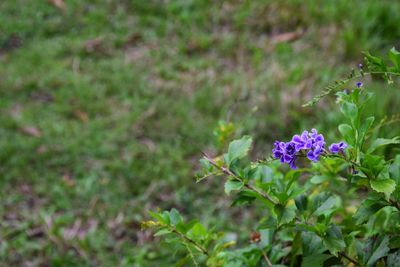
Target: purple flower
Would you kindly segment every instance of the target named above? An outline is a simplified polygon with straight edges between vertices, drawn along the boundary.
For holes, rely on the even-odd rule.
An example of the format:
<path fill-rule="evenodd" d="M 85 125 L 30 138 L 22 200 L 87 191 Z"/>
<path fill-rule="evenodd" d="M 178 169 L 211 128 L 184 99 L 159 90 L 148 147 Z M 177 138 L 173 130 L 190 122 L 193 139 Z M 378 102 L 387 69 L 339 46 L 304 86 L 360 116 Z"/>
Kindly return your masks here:
<path fill-rule="evenodd" d="M 361 63 L 359 63 L 358 66 L 359 69 L 362 69 L 363 68 L 363 64 Z"/>
<path fill-rule="evenodd" d="M 274 144 L 274 149 L 272 150 L 274 158 L 280 159 L 281 163 L 287 163 L 292 169 L 296 168 L 297 153 L 303 151 L 307 152 L 307 157 L 312 161 L 318 161 L 320 156 L 324 151 L 325 142 L 322 134 L 318 134 L 317 129 L 312 129 L 311 132 L 305 131 L 300 135 L 294 135 L 291 141 L 287 142 L 276 141 Z"/>
<path fill-rule="evenodd" d="M 357 82 L 356 86 L 358 87 L 356 88 L 360 88 L 364 85 L 363 84 L 362 82 Z"/>
<path fill-rule="evenodd" d="M 310 136 L 312 141 L 313 147 L 315 146 L 319 146 L 323 147 L 325 144 L 324 138 L 322 134 L 318 134 L 317 130 L 316 129 L 312 129 L 311 132 Z"/>
<path fill-rule="evenodd" d="M 334 154 L 340 153 L 339 152 L 344 150 L 348 146 L 345 142 L 341 141 L 343 142 L 335 143 L 331 144 L 329 147 L 330 152 Z"/>
<path fill-rule="evenodd" d="M 309 135 L 308 131 L 302 131 L 304 132 L 300 135 L 302 136 L 296 135 L 294 135 L 291 142 L 295 144 L 295 147 L 297 152 L 301 150 L 302 149 L 310 149 L 312 145 L 312 142 L 310 138 L 309 139 Z"/>
<path fill-rule="evenodd" d="M 277 158 L 282 159 L 284 154 L 285 153 L 284 148 L 285 148 L 285 144 L 284 142 L 276 141 L 274 144 L 275 148 L 272 150 L 273 154 L 274 157 Z M 280 161 L 283 162 L 282 160 Z"/>
<path fill-rule="evenodd" d="M 310 150 L 307 154 L 308 159 L 314 162 L 318 161 L 319 160 L 319 156 L 323 153 L 323 147 L 319 145 L 317 145 L 312 149 L 314 150 Z"/>
<path fill-rule="evenodd" d="M 296 159 L 296 154 L 297 150 L 296 149 L 296 145 L 292 142 L 284 142 L 276 141 L 274 144 L 274 149 L 272 150 L 274 158 L 280 159 L 281 164 L 282 163 L 287 163 L 293 169 L 297 168 L 296 167 L 295 163 Z"/>

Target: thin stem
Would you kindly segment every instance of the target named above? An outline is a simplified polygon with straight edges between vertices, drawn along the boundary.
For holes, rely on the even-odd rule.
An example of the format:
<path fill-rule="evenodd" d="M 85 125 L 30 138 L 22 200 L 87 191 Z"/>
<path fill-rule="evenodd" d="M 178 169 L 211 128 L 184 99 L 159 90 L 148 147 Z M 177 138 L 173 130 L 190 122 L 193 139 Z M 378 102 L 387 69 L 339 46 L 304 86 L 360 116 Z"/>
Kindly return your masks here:
<path fill-rule="evenodd" d="M 262 197 L 267 200 L 274 205 L 279 204 L 274 200 L 267 194 L 261 191 L 249 184 L 244 182 L 244 180 L 239 177 L 230 170 L 230 169 L 223 166 L 219 166 L 214 160 L 205 153 L 203 151 L 203 155 L 206 160 L 212 165 L 223 172 L 225 174 L 232 177 L 237 180 L 244 183 L 244 186 L 250 190 L 256 193 Z"/>
<path fill-rule="evenodd" d="M 262 246 L 258 246 L 260 250 L 263 255 L 264 258 L 267 263 L 268 266 L 271 267 L 272 267 L 272 264 L 270 260 L 265 252 L 261 247 Z"/>
<path fill-rule="evenodd" d="M 185 241 L 191 244 L 204 254 L 207 256 L 209 256 L 209 254 L 207 250 L 199 244 L 193 240 L 189 238 L 180 232 L 175 229 L 176 228 L 171 228 L 170 231 L 178 235 Z"/>
<path fill-rule="evenodd" d="M 196 260 L 195 259 L 195 258 L 192 251 L 191 250 L 189 246 L 185 241 L 184 244 L 185 242 L 185 246 L 188 251 L 191 258 L 195 265 L 195 266 L 199 266 Z"/>
<path fill-rule="evenodd" d="M 339 252 L 338 254 L 342 257 L 347 259 L 347 260 L 351 262 L 357 266 L 361 266 L 360 263 L 359 263 L 355 260 L 349 256 L 344 252 Z"/>
<path fill-rule="evenodd" d="M 361 78 L 368 75 L 381 75 L 383 74 L 396 76 L 400 76 L 400 73 L 394 72 L 386 72 L 372 71 L 370 72 L 364 72 L 344 79 L 338 82 L 337 80 L 334 84 L 332 84 L 327 86 L 323 92 L 316 96 L 305 104 L 304 103 L 303 107 L 312 105 L 319 101 L 322 98 L 332 93 L 337 91 L 337 89 L 342 87 L 346 84 L 353 80 Z"/>

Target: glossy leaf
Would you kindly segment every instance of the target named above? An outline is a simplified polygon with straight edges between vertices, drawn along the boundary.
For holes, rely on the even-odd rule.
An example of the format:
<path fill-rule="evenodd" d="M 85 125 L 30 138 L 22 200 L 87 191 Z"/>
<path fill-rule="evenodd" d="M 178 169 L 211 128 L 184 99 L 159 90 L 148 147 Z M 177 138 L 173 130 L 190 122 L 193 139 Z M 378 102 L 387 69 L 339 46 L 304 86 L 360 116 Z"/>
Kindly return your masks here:
<path fill-rule="evenodd" d="M 224 186 L 225 192 L 225 193 L 229 195 L 231 191 L 236 191 L 241 189 L 242 187 L 243 189 L 244 183 L 241 181 L 230 179 L 226 181 Z"/>
<path fill-rule="evenodd" d="M 246 156 L 252 144 L 252 138 L 249 136 L 245 136 L 240 139 L 232 141 L 229 145 L 228 151 L 227 156 L 228 154 L 228 160 L 227 164 L 229 165 L 234 161 L 238 159 L 240 159 Z"/>
<path fill-rule="evenodd" d="M 395 190 L 396 186 L 396 184 L 394 180 L 390 179 L 371 179 L 370 182 L 371 188 L 378 192 L 384 193 L 386 195 L 387 199 L 394 190 Z"/>

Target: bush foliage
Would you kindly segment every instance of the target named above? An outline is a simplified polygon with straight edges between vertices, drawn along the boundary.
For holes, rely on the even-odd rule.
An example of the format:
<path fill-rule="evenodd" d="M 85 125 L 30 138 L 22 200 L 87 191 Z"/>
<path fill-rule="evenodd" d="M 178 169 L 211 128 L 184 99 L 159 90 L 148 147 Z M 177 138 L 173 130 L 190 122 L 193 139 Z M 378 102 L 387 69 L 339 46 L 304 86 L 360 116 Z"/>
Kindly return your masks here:
<path fill-rule="evenodd" d="M 177 210 L 149 212 L 153 220 L 143 222 L 143 226 L 156 228 L 155 236 L 166 236 L 162 240 L 175 246 L 187 249 L 181 256 L 177 266 L 182 266 L 191 262 L 196 265 L 221 266 L 384 266 L 396 267 L 400 261 L 400 155 L 395 150 L 400 141 L 400 136 L 379 136 L 381 127 L 397 122 L 396 117 L 378 122 L 366 110 L 366 103 L 376 96 L 360 81 L 367 76 L 381 77 L 398 89 L 397 78 L 400 74 L 400 54 L 394 47 L 388 54 L 389 62 L 365 52 L 365 65 L 360 64 L 358 70 L 353 70 L 349 76 L 328 86 L 325 91 L 306 104 L 313 105 L 326 95 L 335 93 L 337 105 L 343 115 L 343 121 L 338 127 L 342 142 L 327 146 L 323 134 L 317 134 L 315 130 L 294 136 L 291 142 L 276 142 L 273 155 L 258 161 L 250 161 L 248 155 L 252 145 L 252 137 L 245 136 L 230 143 L 227 152 L 219 156 L 212 156 L 204 153 L 201 160 L 202 172 L 198 177 L 198 182 L 215 177 L 225 177 L 224 193 L 232 197 L 232 205 L 247 209 L 256 204 L 261 205 L 259 220 L 254 222 L 255 230 L 250 236 L 250 243 L 240 248 L 235 248 L 235 240 L 214 228 L 207 228 L 197 220 L 185 221 Z M 353 80 L 358 81 L 352 90 L 344 89 Z M 287 168 L 286 161 L 292 169 Z"/>

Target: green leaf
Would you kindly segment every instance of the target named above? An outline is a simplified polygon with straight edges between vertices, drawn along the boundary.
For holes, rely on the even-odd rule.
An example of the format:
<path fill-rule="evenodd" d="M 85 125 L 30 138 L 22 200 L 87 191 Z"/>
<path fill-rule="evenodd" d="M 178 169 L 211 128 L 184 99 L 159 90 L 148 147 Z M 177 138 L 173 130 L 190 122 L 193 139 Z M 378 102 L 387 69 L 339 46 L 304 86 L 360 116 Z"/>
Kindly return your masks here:
<path fill-rule="evenodd" d="M 400 250 L 397 251 L 388 255 L 387 260 L 387 267 L 397 267 L 400 262 Z"/>
<path fill-rule="evenodd" d="M 234 161 L 238 159 L 240 159 L 246 156 L 252 144 L 252 138 L 249 136 L 243 136 L 241 139 L 235 140 L 230 143 L 229 146 L 227 156 L 228 154 L 228 160 L 227 164 L 229 165 Z"/>
<path fill-rule="evenodd" d="M 369 178 L 374 178 L 378 176 L 379 174 L 383 169 L 385 165 L 384 164 L 385 162 L 382 156 L 381 156 L 366 154 L 362 160 L 361 162 L 362 166 L 361 168 L 363 172 L 369 176 Z"/>
<path fill-rule="evenodd" d="M 336 205 L 337 201 L 336 197 L 330 196 L 322 202 L 319 203 L 318 208 L 312 213 L 317 216 L 324 214 L 325 215 L 326 215 L 332 212 L 332 207 L 333 209 Z"/>
<path fill-rule="evenodd" d="M 171 233 L 172 232 L 167 229 L 162 229 L 158 231 L 153 235 L 155 236 L 159 236 Z"/>
<path fill-rule="evenodd" d="M 321 267 L 326 260 L 332 257 L 332 255 L 326 254 L 316 254 L 308 256 L 307 256 L 303 258 L 301 266 L 304 267 Z"/>
<path fill-rule="evenodd" d="M 355 136 L 353 129 L 350 125 L 346 124 L 342 124 L 338 126 L 338 129 L 341 134 L 346 142 L 349 144 L 354 146 L 355 144 L 355 140 L 354 136 Z"/>
<path fill-rule="evenodd" d="M 207 230 L 202 224 L 198 223 L 197 223 L 185 234 L 191 239 L 198 240 L 202 240 L 206 239 L 207 231 Z"/>
<path fill-rule="evenodd" d="M 260 165 L 262 166 L 258 166 L 257 169 L 256 179 L 261 183 L 268 183 L 272 181 L 274 174 L 273 169 L 268 166 L 264 165 Z"/>
<path fill-rule="evenodd" d="M 384 193 L 388 199 L 391 193 L 395 190 L 396 186 L 396 184 L 394 180 L 390 179 L 371 179 L 370 182 L 371 188 L 376 191 L 379 192 Z"/>
<path fill-rule="evenodd" d="M 177 224 L 182 222 L 183 221 L 182 217 L 179 213 L 174 207 L 173 210 L 172 208 L 169 214 L 170 220 L 170 221 L 172 225 L 177 225 Z"/>
<path fill-rule="evenodd" d="M 364 52 L 366 62 L 369 69 L 369 70 L 374 71 L 386 71 L 386 66 L 382 59 L 371 55 L 369 52 Z"/>
<path fill-rule="evenodd" d="M 369 258 L 367 265 L 370 266 L 374 264 L 376 262 L 381 258 L 386 256 L 388 253 L 390 249 L 388 246 L 389 244 L 389 239 L 386 235 L 381 242 L 376 242 L 373 247 L 374 247 L 373 253 L 372 254 Z"/>
<path fill-rule="evenodd" d="M 390 165 L 389 169 L 390 177 L 394 180 L 395 180 L 397 184 L 400 184 L 400 155 L 397 155 L 394 160 L 394 162 Z"/>
<path fill-rule="evenodd" d="M 163 216 L 159 213 L 150 211 L 148 211 L 149 215 L 153 218 L 159 221 L 160 222 L 165 223 L 164 220 Z"/>
<path fill-rule="evenodd" d="M 241 190 L 236 196 L 232 203 L 232 206 L 238 206 L 252 203 L 256 198 L 255 193 L 251 191 L 245 190 Z"/>
<path fill-rule="evenodd" d="M 342 251 L 346 246 L 344 241 L 342 235 L 340 228 L 335 225 L 332 224 L 328 229 L 325 236 L 323 238 L 323 242 L 327 248 L 333 255 L 337 256 L 339 251 Z"/>
<path fill-rule="evenodd" d="M 366 118 L 359 129 L 359 139 L 361 143 L 363 142 L 366 135 L 368 131 L 372 125 L 375 119 L 376 118 L 372 116 L 367 118 Z"/>
<path fill-rule="evenodd" d="M 322 240 L 318 235 L 313 232 L 303 231 L 301 231 L 302 243 L 303 256 L 308 256 L 312 255 L 321 254 L 326 250 L 322 244 Z"/>
<path fill-rule="evenodd" d="M 279 204 L 274 207 L 275 213 L 276 211 L 278 221 L 280 225 L 290 223 L 295 217 L 295 210 L 294 206 L 284 206 Z"/>
<path fill-rule="evenodd" d="M 371 153 L 377 149 L 383 146 L 389 145 L 392 144 L 400 144 L 400 137 L 396 136 L 398 137 L 391 138 L 393 139 L 378 138 L 373 141 L 368 150 L 367 153 Z"/>
<path fill-rule="evenodd" d="M 307 210 L 308 201 L 307 196 L 303 195 L 298 196 L 295 200 L 295 204 L 300 213 L 302 213 Z"/>
<path fill-rule="evenodd" d="M 225 192 L 228 196 L 229 195 L 231 191 L 240 190 L 244 185 L 245 184 L 241 181 L 235 180 L 229 179 L 231 180 L 227 180 L 224 186 Z"/>
<path fill-rule="evenodd" d="M 342 107 L 341 105 L 341 110 L 344 115 L 349 119 L 350 119 L 353 125 L 353 126 L 357 126 L 355 123 L 357 119 L 358 113 L 358 108 L 354 103 L 348 102 L 343 102 Z"/>
<path fill-rule="evenodd" d="M 311 183 L 316 184 L 320 184 L 328 180 L 329 178 L 328 176 L 324 175 L 317 175 L 313 176 L 310 180 Z"/>
<path fill-rule="evenodd" d="M 386 206 L 386 203 L 379 198 L 377 198 L 369 197 L 363 201 L 357 211 L 352 217 L 356 220 L 356 224 L 361 224 L 365 222 L 370 218 L 377 212 L 382 208 Z"/>
<path fill-rule="evenodd" d="M 396 68 L 398 72 L 399 70 L 400 72 L 400 52 L 395 49 L 397 48 L 393 47 L 389 52 L 388 56 L 391 61 Z"/>

